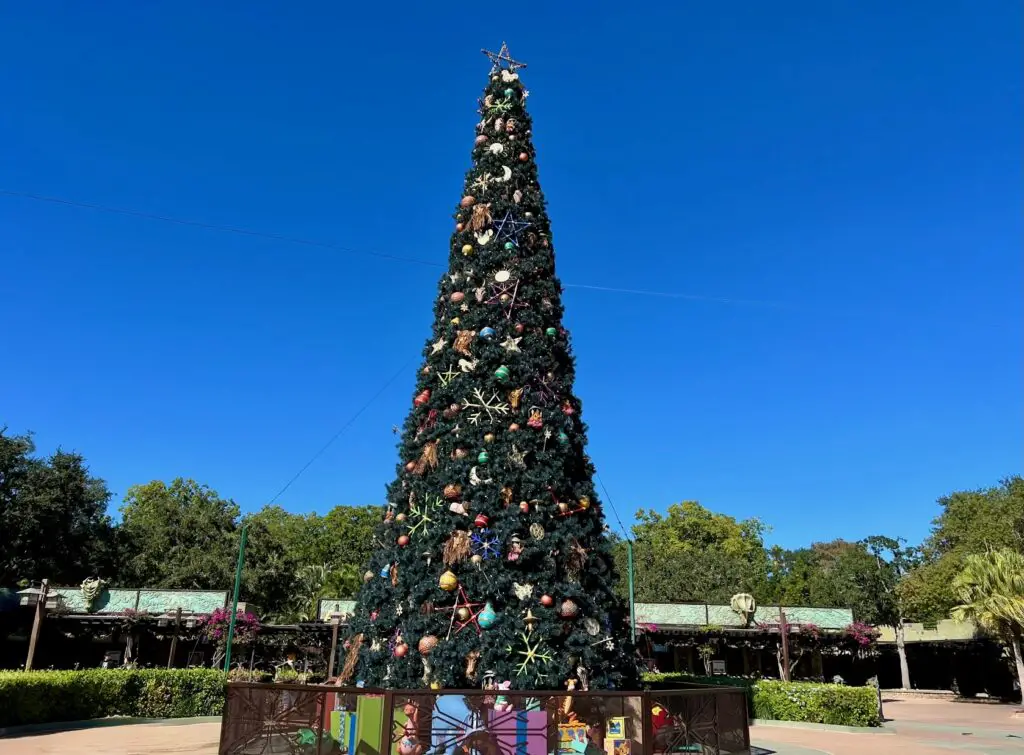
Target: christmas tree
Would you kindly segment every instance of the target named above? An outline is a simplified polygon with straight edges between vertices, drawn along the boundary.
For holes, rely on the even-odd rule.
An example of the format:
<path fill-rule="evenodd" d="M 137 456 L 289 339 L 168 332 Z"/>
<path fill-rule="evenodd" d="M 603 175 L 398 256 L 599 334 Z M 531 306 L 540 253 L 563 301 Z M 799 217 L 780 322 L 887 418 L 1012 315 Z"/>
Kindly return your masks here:
<path fill-rule="evenodd" d="M 504 44 L 499 53 L 486 52 L 493 65 L 480 107 L 471 165 L 454 219 L 449 271 L 440 280 L 433 330 L 399 446 L 401 456 L 397 479 L 387 489 L 387 508 L 376 536 L 378 546 L 359 594 L 341 679 L 371 687 L 469 687 L 508 682 L 513 689 L 626 688 L 637 681 L 622 601 L 612 592 L 616 579 L 602 511 L 592 483 L 593 467 L 585 452 L 586 430 L 573 389 L 574 363 L 566 330 L 545 201 L 539 183 L 526 96 L 518 71 L 525 66 L 511 59 Z"/>

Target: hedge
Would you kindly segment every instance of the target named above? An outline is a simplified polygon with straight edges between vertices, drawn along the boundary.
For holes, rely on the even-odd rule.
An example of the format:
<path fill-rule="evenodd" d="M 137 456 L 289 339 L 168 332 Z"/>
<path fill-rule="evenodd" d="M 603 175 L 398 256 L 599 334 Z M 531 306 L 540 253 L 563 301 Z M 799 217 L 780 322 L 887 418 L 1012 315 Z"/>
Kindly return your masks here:
<path fill-rule="evenodd" d="M 113 716 L 148 718 L 177 718 L 220 715 L 223 709 L 225 694 L 225 678 L 223 672 L 207 669 L 183 669 L 161 670 L 154 669 L 124 670 L 91 669 L 79 671 L 0 672 L 0 728 L 47 723 L 76 721 Z"/>
<path fill-rule="evenodd" d="M 740 687 L 746 691 L 750 716 L 757 719 L 804 722 L 863 727 L 880 726 L 877 689 L 871 687 L 858 687 L 808 682 L 785 682 L 777 680 L 719 676 L 703 677 L 684 674 L 645 674 L 643 680 L 653 688 L 689 683 Z"/>

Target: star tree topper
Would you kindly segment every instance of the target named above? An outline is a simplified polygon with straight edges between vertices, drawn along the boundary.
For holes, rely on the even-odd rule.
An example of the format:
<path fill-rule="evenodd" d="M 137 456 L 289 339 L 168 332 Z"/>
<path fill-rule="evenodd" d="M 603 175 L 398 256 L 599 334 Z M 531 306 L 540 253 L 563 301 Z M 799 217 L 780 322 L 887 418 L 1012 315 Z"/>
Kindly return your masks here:
<path fill-rule="evenodd" d="M 514 72 L 518 69 L 527 67 L 527 64 L 512 59 L 508 49 L 507 44 L 503 41 L 499 52 L 495 53 L 482 48 L 481 52 L 487 56 L 492 64 L 492 72 L 496 72 L 503 69 Z"/>

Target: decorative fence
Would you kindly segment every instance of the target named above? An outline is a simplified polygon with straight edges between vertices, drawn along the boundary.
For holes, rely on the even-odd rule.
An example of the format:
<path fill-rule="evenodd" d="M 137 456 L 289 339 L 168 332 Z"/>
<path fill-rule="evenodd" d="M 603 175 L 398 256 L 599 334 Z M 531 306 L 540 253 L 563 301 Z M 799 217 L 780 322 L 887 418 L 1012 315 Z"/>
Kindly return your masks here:
<path fill-rule="evenodd" d="M 736 688 L 699 687 L 633 692 L 616 691 L 556 693 L 466 690 L 436 692 L 424 690 L 376 690 L 306 685 L 230 683 L 221 732 L 220 755 L 268 755 L 278 753 L 293 755 L 666 755 L 670 753 L 751 754 L 745 692 Z"/>

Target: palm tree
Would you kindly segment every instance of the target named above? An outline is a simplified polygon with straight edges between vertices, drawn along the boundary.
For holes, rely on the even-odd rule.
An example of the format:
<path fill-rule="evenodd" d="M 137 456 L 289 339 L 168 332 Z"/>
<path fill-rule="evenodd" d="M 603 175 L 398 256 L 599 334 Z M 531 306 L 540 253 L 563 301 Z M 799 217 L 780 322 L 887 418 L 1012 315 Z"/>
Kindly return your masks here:
<path fill-rule="evenodd" d="M 958 621 L 972 620 L 983 628 L 1009 642 L 1012 648 L 1019 687 L 1024 695 L 1024 656 L 1022 652 L 1022 638 L 1024 634 L 1024 554 L 1008 549 L 1001 549 L 982 554 L 975 554 L 967 557 L 962 570 L 953 581 L 953 589 L 961 604 L 954 608 L 952 615 Z"/>

